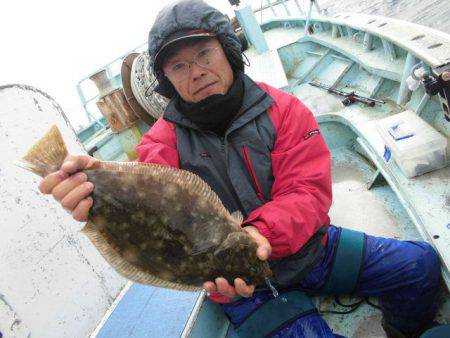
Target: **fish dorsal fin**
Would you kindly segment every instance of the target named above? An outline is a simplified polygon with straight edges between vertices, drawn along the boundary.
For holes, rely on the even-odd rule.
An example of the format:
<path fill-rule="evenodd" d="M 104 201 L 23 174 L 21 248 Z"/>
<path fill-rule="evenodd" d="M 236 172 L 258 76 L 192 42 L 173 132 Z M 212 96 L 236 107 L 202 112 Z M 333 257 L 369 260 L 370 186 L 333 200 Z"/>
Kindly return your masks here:
<path fill-rule="evenodd" d="M 166 281 L 138 268 L 121 257 L 111 246 L 103 235 L 98 231 L 93 223 L 88 222 L 81 231 L 85 234 L 105 259 L 119 274 L 128 279 L 138 283 L 158 287 L 168 288 L 183 291 L 197 291 L 201 290 L 201 287 L 180 284 L 175 282 Z"/>
<path fill-rule="evenodd" d="M 195 195 L 209 201 L 217 214 L 229 220 L 234 220 L 232 225 L 235 226 L 236 221 L 234 219 L 225 207 L 216 193 L 210 188 L 208 184 L 197 175 L 188 171 L 168 166 L 150 163 L 130 162 L 97 161 L 91 169 L 96 169 L 110 171 L 128 172 L 138 174 L 146 174 L 152 176 L 152 179 L 165 183 L 173 183 L 181 187 L 186 187 L 192 195 Z"/>

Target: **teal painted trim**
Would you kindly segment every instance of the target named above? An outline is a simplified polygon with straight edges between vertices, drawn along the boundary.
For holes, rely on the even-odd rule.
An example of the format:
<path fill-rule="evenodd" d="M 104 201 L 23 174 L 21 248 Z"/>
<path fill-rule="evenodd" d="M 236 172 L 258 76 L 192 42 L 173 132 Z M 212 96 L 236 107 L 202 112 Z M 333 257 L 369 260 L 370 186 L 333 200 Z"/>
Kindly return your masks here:
<path fill-rule="evenodd" d="M 345 28 L 347 32 L 347 35 L 350 37 L 352 37 L 355 31 L 351 28 L 351 27 L 347 26 Z"/>
<path fill-rule="evenodd" d="M 365 55 L 355 55 L 352 51 L 341 48 L 342 44 L 334 44 L 320 39 L 312 35 L 308 35 L 310 36 L 302 37 L 296 41 L 300 43 L 308 41 L 316 43 L 336 51 L 342 54 L 346 57 L 358 63 L 368 71 L 381 77 L 387 78 L 387 79 L 399 82 L 401 81 L 401 76 L 400 72 L 396 72 L 380 68 L 376 68 L 369 66 L 366 62 L 362 61 L 359 57 L 363 57 Z M 381 62 L 375 66 L 382 66 Z M 335 42 L 339 42 L 339 38 L 338 40 Z"/>
<path fill-rule="evenodd" d="M 373 89 L 370 93 L 369 97 L 372 97 L 372 99 L 381 87 L 383 84 L 385 79 L 383 77 L 379 77 L 377 84 L 375 85 Z"/>
<path fill-rule="evenodd" d="M 257 21 L 252 9 L 250 6 L 246 6 L 240 9 L 235 10 L 236 17 L 244 31 L 246 37 L 255 48 L 259 55 L 269 50 L 269 48 L 266 41 L 260 26 Z"/>
<path fill-rule="evenodd" d="M 431 98 L 428 94 L 424 94 L 417 107 L 415 110 L 418 115 L 420 116 L 427 103 L 428 103 Z"/>
<path fill-rule="evenodd" d="M 216 337 L 218 338 L 226 336 L 230 324 L 224 312 L 219 303 L 215 303 L 209 300 L 204 297 L 200 297 L 198 301 L 201 307 L 194 318 L 192 313 L 189 320 L 192 320 L 191 324 L 188 322 L 181 337 L 197 338 L 212 337 Z"/>
<path fill-rule="evenodd" d="M 371 51 L 373 48 L 373 36 L 369 33 L 366 32 L 364 36 L 363 45 L 363 50 L 366 52 Z"/>
<path fill-rule="evenodd" d="M 338 28 L 334 23 L 332 26 L 332 38 L 338 38 L 340 37 L 340 33 Z"/>
<path fill-rule="evenodd" d="M 338 295 L 351 294 L 355 288 L 358 281 L 365 242 L 365 237 L 364 233 L 344 228 L 342 228 L 340 234 L 338 246 L 333 266 L 327 281 L 320 293 L 323 294 Z"/>
<path fill-rule="evenodd" d="M 303 82 L 316 68 L 330 53 L 332 49 L 328 49 L 325 53 L 321 55 L 317 61 L 305 72 L 301 78 L 296 81 L 290 86 L 289 87 L 289 92 L 292 92 L 295 87 L 296 86 Z"/>
<path fill-rule="evenodd" d="M 318 31 L 324 32 L 325 30 L 323 24 L 322 26 L 322 22 L 314 22 L 313 26 L 316 33 Z"/>
<path fill-rule="evenodd" d="M 369 190 L 373 188 L 378 186 L 387 184 L 387 183 L 379 169 L 377 169 L 372 178 L 368 183 L 367 185 L 367 189 Z"/>
<path fill-rule="evenodd" d="M 239 326 L 235 330 L 240 338 L 267 337 L 278 328 L 290 321 L 300 317 L 305 314 L 315 310 L 315 308 L 308 296 L 302 292 L 298 291 L 291 291 L 279 295 L 279 296 L 268 301 L 260 307 L 246 319 L 244 323 Z"/>
<path fill-rule="evenodd" d="M 349 71 L 353 65 L 355 63 L 351 60 L 343 60 L 341 59 L 343 58 L 338 58 L 340 59 L 343 61 L 347 61 L 348 63 L 348 64 L 345 68 L 341 73 L 340 75 L 336 77 L 334 81 L 331 85 L 331 87 L 332 87 L 336 86 Z M 331 56 L 337 59 L 336 56 L 333 55 Z"/>
<path fill-rule="evenodd" d="M 385 53 L 389 60 L 393 61 L 394 60 L 397 58 L 397 55 L 395 51 L 394 47 L 392 43 L 384 39 L 381 39 Z"/>
<path fill-rule="evenodd" d="M 410 76 L 411 72 L 411 70 L 419 61 L 412 53 L 408 53 L 406 59 L 404 66 L 402 77 L 402 79 L 400 85 L 398 96 L 396 103 L 400 105 L 404 104 L 408 101 L 409 101 L 411 96 L 411 92 L 408 87 L 406 81 L 409 76 Z"/>

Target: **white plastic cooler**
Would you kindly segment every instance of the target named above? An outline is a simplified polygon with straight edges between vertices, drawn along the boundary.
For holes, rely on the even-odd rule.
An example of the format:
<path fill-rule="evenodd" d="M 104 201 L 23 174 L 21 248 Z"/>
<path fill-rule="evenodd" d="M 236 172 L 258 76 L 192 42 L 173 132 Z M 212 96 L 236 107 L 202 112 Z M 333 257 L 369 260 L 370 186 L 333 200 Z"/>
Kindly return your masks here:
<path fill-rule="evenodd" d="M 413 111 L 408 110 L 398 114 L 388 117 L 377 122 L 377 127 L 380 134 L 391 153 L 393 158 L 404 174 L 409 178 L 420 175 L 444 167 L 447 161 L 446 156 L 447 138 L 442 135 L 436 130 L 428 124 Z"/>

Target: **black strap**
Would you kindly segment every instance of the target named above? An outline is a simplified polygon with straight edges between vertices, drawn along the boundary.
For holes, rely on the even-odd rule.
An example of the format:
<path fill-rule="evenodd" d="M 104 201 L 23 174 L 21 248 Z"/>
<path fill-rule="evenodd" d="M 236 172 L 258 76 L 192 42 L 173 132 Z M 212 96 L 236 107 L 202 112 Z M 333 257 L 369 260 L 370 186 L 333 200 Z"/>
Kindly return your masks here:
<path fill-rule="evenodd" d="M 282 327 L 303 316 L 316 310 L 309 297 L 302 292 L 296 290 L 280 294 L 278 297 L 271 299 L 261 306 L 255 311 L 240 325 L 234 328 L 240 338 L 264 337 L 270 336 L 273 333 L 279 331 Z"/>
<path fill-rule="evenodd" d="M 342 228 L 340 234 L 337 250 L 332 268 L 327 281 L 324 286 L 319 292 L 321 295 L 325 294 L 334 295 L 351 294 L 355 288 L 358 281 L 365 244 L 365 235 L 364 233 L 348 229 Z"/>

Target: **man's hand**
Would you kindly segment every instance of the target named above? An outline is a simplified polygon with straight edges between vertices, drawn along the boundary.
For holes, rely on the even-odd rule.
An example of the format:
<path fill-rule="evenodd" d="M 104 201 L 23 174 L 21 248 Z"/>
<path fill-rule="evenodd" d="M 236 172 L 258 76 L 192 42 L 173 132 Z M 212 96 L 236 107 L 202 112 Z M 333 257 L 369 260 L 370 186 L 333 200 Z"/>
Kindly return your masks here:
<path fill-rule="evenodd" d="M 247 298 L 252 296 L 255 289 L 255 285 L 247 285 L 243 279 L 237 277 L 234 281 L 234 287 L 230 285 L 226 279 L 222 277 L 215 278 L 215 283 L 211 281 L 206 282 L 202 285 L 204 289 L 209 292 L 218 292 L 225 296 L 230 298 L 238 294 L 242 296 Z M 243 228 L 248 234 L 254 238 L 258 246 L 257 251 L 257 255 L 259 259 L 264 260 L 268 259 L 270 257 L 272 249 L 270 244 L 268 240 L 264 236 L 260 234 L 259 230 L 253 226 L 247 226 Z"/>
<path fill-rule="evenodd" d="M 88 216 L 89 210 L 92 206 L 94 200 L 88 196 L 92 193 L 94 186 L 92 183 L 87 181 L 87 175 L 82 172 L 69 176 L 71 173 L 91 167 L 97 160 L 89 155 L 79 155 L 77 156 L 68 156 L 64 161 L 59 171 L 53 173 L 46 176 L 41 182 L 38 189 L 45 194 L 52 194 L 55 199 L 60 202 L 63 207 L 72 214 L 73 218 L 78 221 L 85 221 Z"/>

